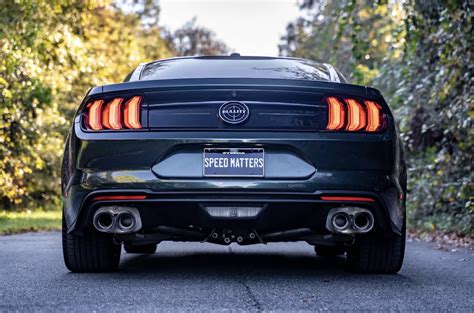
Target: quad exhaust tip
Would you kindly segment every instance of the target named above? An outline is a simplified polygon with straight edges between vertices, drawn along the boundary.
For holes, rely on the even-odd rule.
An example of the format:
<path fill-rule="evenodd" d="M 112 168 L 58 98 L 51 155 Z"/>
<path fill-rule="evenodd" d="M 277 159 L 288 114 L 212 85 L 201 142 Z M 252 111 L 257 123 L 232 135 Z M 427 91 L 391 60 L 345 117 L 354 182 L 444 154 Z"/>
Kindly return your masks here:
<path fill-rule="evenodd" d="M 133 228 L 136 223 L 136 219 L 135 218 L 132 214 L 128 212 L 123 212 L 125 213 L 120 213 L 117 218 L 118 221 L 117 222 L 119 227 L 123 230 L 128 230 Z"/>
<path fill-rule="evenodd" d="M 350 226 L 350 219 L 349 215 L 343 212 L 339 212 L 335 214 L 334 214 L 331 221 L 333 228 L 339 231 L 342 231 L 346 229 Z"/>
<path fill-rule="evenodd" d="M 357 207 L 340 207 L 331 209 L 328 215 L 326 222 L 326 229 L 334 233 L 353 234 L 362 233 L 366 233 L 373 229 L 374 225 L 374 218 L 372 213 L 368 209 Z"/>
<path fill-rule="evenodd" d="M 96 214 L 95 218 L 94 218 L 96 229 L 106 231 L 113 229 L 115 226 L 115 219 L 112 213 L 103 211 Z"/>
<path fill-rule="evenodd" d="M 363 212 L 359 213 L 356 213 L 353 218 L 353 226 L 356 230 L 364 232 L 369 231 L 373 226 L 373 217 L 370 213 Z"/>
<path fill-rule="evenodd" d="M 139 212 L 136 208 L 130 207 L 110 206 L 99 208 L 95 213 L 93 219 L 93 225 L 98 231 L 106 233 L 123 234 L 133 233 L 136 232 L 142 228 L 142 224 Z"/>

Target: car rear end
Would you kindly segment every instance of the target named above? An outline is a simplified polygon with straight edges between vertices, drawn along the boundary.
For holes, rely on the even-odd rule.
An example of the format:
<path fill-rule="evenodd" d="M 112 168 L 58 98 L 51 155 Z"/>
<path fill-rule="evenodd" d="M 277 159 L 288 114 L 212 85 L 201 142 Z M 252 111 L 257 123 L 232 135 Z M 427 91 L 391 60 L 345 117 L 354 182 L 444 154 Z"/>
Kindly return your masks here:
<path fill-rule="evenodd" d="M 130 247 L 149 246 L 165 240 L 203 241 L 221 244 L 246 244 L 303 240 L 315 246 L 318 255 L 346 252 L 354 269 L 367 272 L 393 272 L 399 269 L 404 255 L 392 258 L 394 242 L 398 237 L 397 246 L 404 237 L 404 201 L 406 185 L 406 175 L 402 153 L 393 117 L 384 99 L 376 89 L 336 82 L 304 79 L 246 77 L 192 78 L 173 77 L 159 80 L 139 80 L 94 88 L 87 95 L 78 111 L 67 143 L 63 167 L 64 223 L 66 241 L 97 234 L 105 242 L 112 240 Z M 369 249 L 385 255 L 385 259 L 366 263 L 361 252 Z M 76 267 L 69 262 L 69 269 L 87 270 L 96 268 L 91 265 Z M 112 247 L 106 258 L 116 258 L 118 248 Z"/>

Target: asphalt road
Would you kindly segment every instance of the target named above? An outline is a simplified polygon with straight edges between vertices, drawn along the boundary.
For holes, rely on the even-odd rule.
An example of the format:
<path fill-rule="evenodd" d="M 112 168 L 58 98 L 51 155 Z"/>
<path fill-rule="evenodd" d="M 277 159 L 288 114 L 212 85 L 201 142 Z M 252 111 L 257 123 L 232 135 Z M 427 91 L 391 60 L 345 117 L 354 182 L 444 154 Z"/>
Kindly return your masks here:
<path fill-rule="evenodd" d="M 283 243 L 242 247 L 237 245 L 225 246 L 195 243 L 163 243 L 159 245 L 157 253 L 152 256 L 123 254 L 119 272 L 103 274 L 72 274 L 63 266 L 60 233 L 41 233 L 0 237 L 0 311 L 123 311 L 169 311 L 202 310 L 262 311 L 269 310 L 336 310 L 453 311 L 474 312 L 474 252 L 466 250 L 449 251 L 435 250 L 431 244 L 408 242 L 405 265 L 399 275 L 357 275 L 344 271 L 344 259 L 329 261 L 316 257 L 311 247 L 305 243 Z"/>

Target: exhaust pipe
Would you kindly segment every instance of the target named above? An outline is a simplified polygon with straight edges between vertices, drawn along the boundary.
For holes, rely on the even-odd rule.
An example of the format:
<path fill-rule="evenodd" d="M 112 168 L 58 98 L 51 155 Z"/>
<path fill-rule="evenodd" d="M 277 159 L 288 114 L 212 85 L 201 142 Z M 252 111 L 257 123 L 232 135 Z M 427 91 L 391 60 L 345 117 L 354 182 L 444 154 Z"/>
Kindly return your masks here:
<path fill-rule="evenodd" d="M 96 229 L 101 232 L 119 234 L 123 234 L 134 233 L 142 228 L 142 224 L 139 212 L 136 208 L 130 207 L 109 206 L 98 209 L 95 213 L 93 219 L 93 224 Z"/>
<path fill-rule="evenodd" d="M 331 220 L 332 225 L 335 230 L 342 231 L 346 229 L 350 226 L 350 219 L 349 215 L 343 212 L 339 212 L 335 214 L 334 214 Z"/>
<path fill-rule="evenodd" d="M 114 228 L 115 226 L 115 219 L 112 213 L 107 211 L 103 211 L 96 214 L 94 218 L 94 226 L 99 230 L 105 232 L 110 230 Z"/>
<path fill-rule="evenodd" d="M 358 231 L 364 233 L 370 231 L 373 227 L 373 217 L 371 213 L 361 212 L 362 213 L 357 213 L 354 215 L 353 222 L 353 227 Z"/>
<path fill-rule="evenodd" d="M 120 229 L 127 231 L 131 229 L 135 226 L 136 222 L 135 218 L 132 214 L 128 212 L 123 212 L 125 213 L 120 213 L 117 217 L 117 223 Z"/>
<path fill-rule="evenodd" d="M 357 207 L 340 207 L 338 208 L 334 208 L 329 211 L 326 222 L 326 229 L 333 233 L 352 234 L 368 233 L 374 226 L 374 218 L 372 213 L 368 209 Z"/>

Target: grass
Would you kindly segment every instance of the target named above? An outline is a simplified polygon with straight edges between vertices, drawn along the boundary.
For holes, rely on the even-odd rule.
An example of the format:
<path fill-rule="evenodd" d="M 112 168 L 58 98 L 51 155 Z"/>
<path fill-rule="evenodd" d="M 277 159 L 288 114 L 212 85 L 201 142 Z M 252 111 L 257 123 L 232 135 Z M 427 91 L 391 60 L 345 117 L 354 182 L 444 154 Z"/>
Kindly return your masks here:
<path fill-rule="evenodd" d="M 61 211 L 28 211 L 18 212 L 0 211 L 0 235 L 5 235 L 24 232 L 30 232 L 54 230 L 59 230 L 61 227 Z"/>

